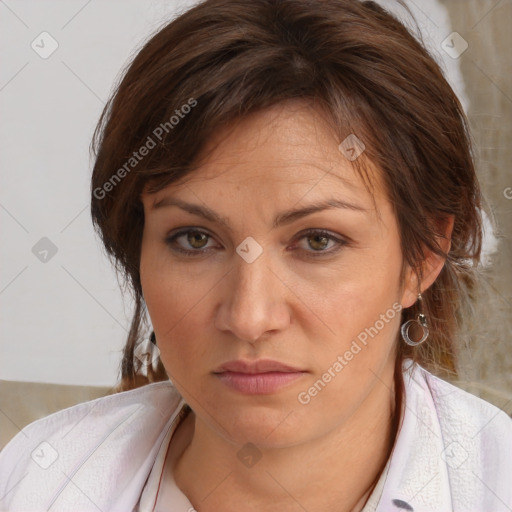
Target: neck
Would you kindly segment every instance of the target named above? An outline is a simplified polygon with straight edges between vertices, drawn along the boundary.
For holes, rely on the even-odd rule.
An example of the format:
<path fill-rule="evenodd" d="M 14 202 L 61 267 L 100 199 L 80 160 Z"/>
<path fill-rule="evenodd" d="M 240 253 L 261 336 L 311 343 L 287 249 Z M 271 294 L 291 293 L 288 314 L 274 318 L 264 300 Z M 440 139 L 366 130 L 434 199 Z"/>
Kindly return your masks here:
<path fill-rule="evenodd" d="M 349 419 L 326 435 L 298 445 L 260 450 L 261 459 L 250 468 L 242 465 L 237 457 L 239 448 L 228 442 L 192 413 L 187 420 L 194 424 L 190 442 L 175 462 L 174 477 L 178 486 L 189 498 L 194 507 L 202 512 L 230 510 L 265 510 L 269 512 L 287 510 L 304 509 L 312 511 L 360 512 L 377 482 L 390 454 L 395 437 L 394 404 L 394 391 L 384 386 L 376 386 L 357 410 Z"/>

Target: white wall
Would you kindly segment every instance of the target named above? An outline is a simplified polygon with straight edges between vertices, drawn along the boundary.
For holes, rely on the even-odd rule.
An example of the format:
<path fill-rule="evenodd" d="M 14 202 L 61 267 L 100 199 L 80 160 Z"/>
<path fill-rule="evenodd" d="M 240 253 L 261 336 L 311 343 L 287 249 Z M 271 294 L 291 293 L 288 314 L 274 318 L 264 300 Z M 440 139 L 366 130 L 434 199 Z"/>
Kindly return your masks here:
<path fill-rule="evenodd" d="M 124 305 L 115 275 L 93 230 L 89 212 L 89 181 L 92 164 L 89 159 L 89 145 L 93 130 L 118 73 L 137 45 L 184 3 L 139 1 L 12 1 L 0 2 L 0 41 L 3 55 L 0 71 L 0 163 L 1 175 L 0 198 L 0 379 L 76 384 L 112 385 L 116 379 L 120 356 L 131 314 L 131 300 L 127 298 Z M 32 252 L 32 247 L 45 236 L 57 247 L 57 253 L 44 264 Z M 32 49 L 31 44 L 35 38 L 40 51 L 51 49 L 50 40 L 36 37 L 45 30 L 58 42 L 58 49 L 45 60 Z"/>
<path fill-rule="evenodd" d="M 134 49 L 165 20 L 192 2 L 119 0 L 101 1 L 35 1 L 8 0 L 0 3 L 0 41 L 3 55 L 0 71 L 0 164 L 1 176 L 0 199 L 0 379 L 87 385 L 113 385 L 116 380 L 121 352 L 130 318 L 132 305 L 129 296 L 123 301 L 114 273 L 93 231 L 89 211 L 89 179 L 92 166 L 88 149 L 93 130 L 116 77 Z M 422 0 L 423 12 L 411 5 L 421 24 L 432 37 L 434 46 L 445 59 L 455 84 L 463 91 L 457 61 L 444 56 L 439 43 L 450 33 L 444 9 Z M 38 250 L 47 249 L 43 237 L 50 240 L 58 252 L 42 263 L 31 250 L 37 243 L 44 244 Z M 53 43 L 48 36 L 38 36 L 47 31 L 58 43 L 58 49 L 45 60 L 31 47 L 32 41 L 39 52 L 49 51 Z"/>

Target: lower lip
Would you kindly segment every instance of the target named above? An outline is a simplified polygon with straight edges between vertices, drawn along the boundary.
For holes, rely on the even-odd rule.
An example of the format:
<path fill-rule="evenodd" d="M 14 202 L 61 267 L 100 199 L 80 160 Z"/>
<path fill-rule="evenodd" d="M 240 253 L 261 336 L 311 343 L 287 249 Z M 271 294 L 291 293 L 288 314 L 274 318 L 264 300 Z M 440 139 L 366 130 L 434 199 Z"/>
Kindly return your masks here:
<path fill-rule="evenodd" d="M 271 394 L 303 376 L 304 372 L 271 372 L 255 374 L 251 374 L 226 371 L 215 375 L 226 385 L 231 388 L 242 393 L 254 395 L 261 394 Z"/>

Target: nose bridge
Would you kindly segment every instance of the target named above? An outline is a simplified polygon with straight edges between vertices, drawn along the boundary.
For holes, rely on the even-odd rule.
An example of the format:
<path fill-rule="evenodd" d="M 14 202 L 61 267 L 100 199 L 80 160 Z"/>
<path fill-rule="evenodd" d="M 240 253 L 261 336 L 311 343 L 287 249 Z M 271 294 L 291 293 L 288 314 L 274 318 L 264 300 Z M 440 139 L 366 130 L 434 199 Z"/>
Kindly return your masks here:
<path fill-rule="evenodd" d="M 269 291 L 269 287 L 273 286 L 269 282 L 272 275 L 268 267 L 268 257 L 261 255 L 255 261 L 249 262 L 240 257 L 235 263 L 236 267 L 233 277 L 233 286 L 232 291 L 234 300 L 238 302 L 240 306 L 246 305 L 247 300 L 256 299 L 263 299 L 262 292 Z"/>
<path fill-rule="evenodd" d="M 235 254 L 233 260 L 234 269 L 229 274 L 226 293 L 223 297 L 217 317 L 217 327 L 222 330 L 230 330 L 237 338 L 249 341 L 255 341 L 267 331 L 283 328 L 289 320 L 283 295 L 284 287 L 269 268 L 270 262 L 267 253 L 263 252 L 254 260 L 245 259 L 243 255 Z M 239 249 L 244 248 L 243 244 L 240 244 Z"/>

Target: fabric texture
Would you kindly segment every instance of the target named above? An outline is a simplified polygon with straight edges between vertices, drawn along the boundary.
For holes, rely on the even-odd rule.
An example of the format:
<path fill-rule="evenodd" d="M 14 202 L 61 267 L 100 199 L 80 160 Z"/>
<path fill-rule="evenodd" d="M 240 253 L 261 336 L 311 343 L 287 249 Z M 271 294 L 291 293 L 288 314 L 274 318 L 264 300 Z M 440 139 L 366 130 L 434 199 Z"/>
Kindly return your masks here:
<path fill-rule="evenodd" d="M 51 511 L 96 512 L 134 512 L 152 510 L 144 501 L 151 504 L 150 474 L 158 475 L 159 456 L 170 441 L 185 402 L 170 382 L 162 382 L 77 405 L 39 420 L 25 427 L 0 453 L 0 511 L 25 512 Z M 403 422 L 387 467 L 388 471 L 372 494 L 367 505 L 369 511 L 386 512 L 403 510 L 417 512 L 510 512 L 512 508 L 512 420 L 500 409 L 436 377 L 409 360 L 404 365 L 406 396 Z M 176 502 L 174 510 L 181 512 Z"/>

